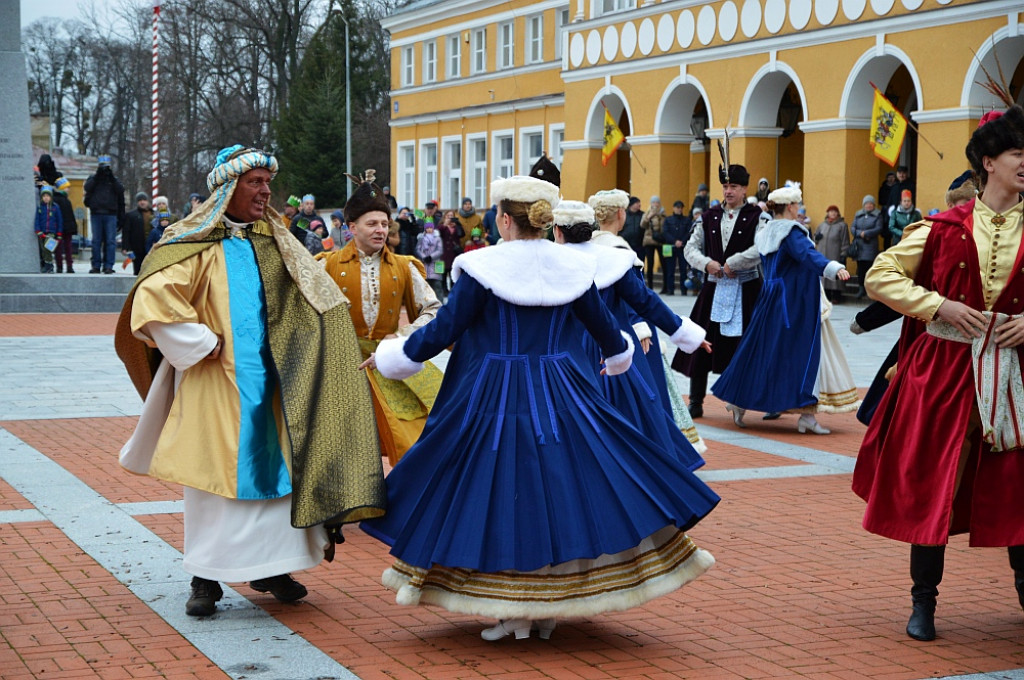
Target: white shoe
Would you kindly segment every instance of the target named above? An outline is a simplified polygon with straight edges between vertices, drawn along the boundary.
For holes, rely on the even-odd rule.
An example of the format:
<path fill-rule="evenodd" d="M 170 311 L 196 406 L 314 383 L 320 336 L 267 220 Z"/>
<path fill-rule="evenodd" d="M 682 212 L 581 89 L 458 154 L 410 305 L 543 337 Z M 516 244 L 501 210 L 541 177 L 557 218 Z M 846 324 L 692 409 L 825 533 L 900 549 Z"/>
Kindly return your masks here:
<path fill-rule="evenodd" d="M 797 424 L 798 432 L 803 434 L 809 430 L 814 433 L 820 435 L 831 434 L 830 430 L 822 426 L 818 423 L 813 415 L 804 414 L 800 416 Z"/>
<path fill-rule="evenodd" d="M 556 619 L 550 618 L 551 619 L 546 619 L 534 621 L 531 627 L 531 630 L 537 629 L 540 639 L 546 640 L 550 639 L 551 634 L 556 626 Z"/>
<path fill-rule="evenodd" d="M 512 620 L 500 620 L 497 626 L 486 629 L 481 632 L 481 636 L 484 640 L 495 641 L 514 633 L 517 639 L 525 639 L 530 637 L 531 626 L 532 622 L 526 619 L 514 619 Z"/>
<path fill-rule="evenodd" d="M 726 404 L 726 410 L 732 413 L 734 424 L 740 428 L 745 428 L 745 423 L 744 425 L 743 420 L 746 410 L 731 404 Z"/>

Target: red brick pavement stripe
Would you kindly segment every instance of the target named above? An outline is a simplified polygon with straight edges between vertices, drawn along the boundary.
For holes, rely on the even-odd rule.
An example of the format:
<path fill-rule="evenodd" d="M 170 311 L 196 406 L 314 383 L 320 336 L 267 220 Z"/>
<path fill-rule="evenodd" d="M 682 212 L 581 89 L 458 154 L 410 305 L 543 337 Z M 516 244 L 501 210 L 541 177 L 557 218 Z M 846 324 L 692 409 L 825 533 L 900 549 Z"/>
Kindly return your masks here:
<path fill-rule="evenodd" d="M 57 336 L 99 335 L 114 335 L 118 315 L 106 313 L 87 314 L 69 313 L 67 314 L 0 314 L 0 337 Z"/>
<path fill-rule="evenodd" d="M 18 493 L 0 478 L 0 511 L 33 509 L 34 507 L 30 502 Z"/>

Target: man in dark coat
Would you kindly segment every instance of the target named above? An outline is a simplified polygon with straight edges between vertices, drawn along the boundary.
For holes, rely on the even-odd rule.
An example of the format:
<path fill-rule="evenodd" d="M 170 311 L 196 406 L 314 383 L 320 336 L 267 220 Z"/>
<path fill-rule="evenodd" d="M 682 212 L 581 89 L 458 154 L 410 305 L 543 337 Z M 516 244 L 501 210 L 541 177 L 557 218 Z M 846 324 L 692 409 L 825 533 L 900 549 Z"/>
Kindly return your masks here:
<path fill-rule="evenodd" d="M 683 252 L 683 246 L 688 238 L 692 223 L 690 218 L 683 211 L 685 207 L 683 201 L 679 200 L 674 202 L 672 215 L 667 216 L 663 224 L 661 233 L 654 237 L 662 244 L 661 259 L 663 274 L 663 286 L 660 293 L 664 295 L 674 295 L 676 263 Z M 686 279 L 685 264 L 681 269 L 681 283 Z M 685 287 L 682 291 L 685 295 Z"/>
<path fill-rule="evenodd" d="M 139 274 L 143 259 L 146 253 L 146 246 L 153 216 L 153 212 L 149 203 L 149 196 L 144 192 L 140 192 L 135 195 L 136 208 L 126 213 L 122 233 L 122 249 L 125 254 L 129 252 L 133 253 L 132 263 L 135 276 Z"/>
<path fill-rule="evenodd" d="M 125 202 L 123 185 L 115 176 L 111 167 L 111 156 L 101 155 L 98 160 L 98 168 L 96 173 L 88 177 L 84 186 L 85 194 L 84 203 L 90 210 L 90 234 L 92 241 L 92 266 L 89 273 L 113 274 L 116 249 L 116 236 L 125 214 Z"/>
<path fill-rule="evenodd" d="M 741 165 L 730 165 L 727 169 L 720 166 L 719 172 L 724 202 L 703 212 L 700 221 L 695 223 L 684 249 L 684 257 L 691 266 L 707 275 L 707 279 L 698 296 L 689 318 L 707 330 L 707 338 L 713 347 L 712 354 L 696 352 L 690 355 L 677 351 L 672 363 L 672 368 L 690 377 L 690 397 L 689 410 L 692 418 L 702 417 L 709 372 L 722 373 L 729 364 L 741 338 L 742 330 L 747 327 L 761 288 L 759 270 L 760 258 L 754 240 L 756 231 L 763 225 L 761 208 L 746 201 L 749 172 Z M 719 321 L 712 320 L 715 297 L 720 284 L 723 291 L 717 318 L 728 306 L 725 297 L 734 285 L 739 285 L 739 297 L 733 308 L 741 304 L 742 324 L 730 323 L 724 327 Z"/>

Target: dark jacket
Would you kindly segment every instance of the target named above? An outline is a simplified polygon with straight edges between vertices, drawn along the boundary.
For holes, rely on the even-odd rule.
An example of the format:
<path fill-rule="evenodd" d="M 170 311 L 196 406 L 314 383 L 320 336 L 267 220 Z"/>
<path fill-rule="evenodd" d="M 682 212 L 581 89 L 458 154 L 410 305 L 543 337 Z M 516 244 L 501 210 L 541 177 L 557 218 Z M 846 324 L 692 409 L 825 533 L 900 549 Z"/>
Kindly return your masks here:
<path fill-rule="evenodd" d="M 55 191 L 53 195 L 53 202 L 60 207 L 63 224 L 63 235 L 67 237 L 78 233 L 78 226 L 73 207 L 67 195 L 59 191 Z"/>
<path fill-rule="evenodd" d="M 493 205 L 484 214 L 482 222 L 488 241 L 491 245 L 495 245 L 500 238 L 500 234 L 497 228 L 496 221 L 497 206 Z"/>
<path fill-rule="evenodd" d="M 159 241 L 163 234 L 164 228 L 156 224 L 152 228 L 146 241 L 145 248 L 145 254 L 149 252 L 155 244 Z"/>
<path fill-rule="evenodd" d="M 644 253 L 643 244 L 643 234 L 644 230 L 641 226 L 641 222 L 644 213 L 641 211 L 631 212 L 627 209 L 624 226 L 619 235 L 629 244 L 638 255 L 642 258 Z"/>
<path fill-rule="evenodd" d="M 423 230 L 423 224 L 412 215 L 409 219 L 398 219 L 400 241 L 398 250 L 398 254 L 405 255 L 416 255 L 416 247 L 418 236 Z"/>
<path fill-rule="evenodd" d="M 94 213 L 98 215 L 117 215 L 119 227 L 125 213 L 125 202 L 123 185 L 113 174 L 112 170 L 108 167 L 101 167 L 97 173 L 88 177 L 84 185 L 85 195 L 84 204 Z"/>
<path fill-rule="evenodd" d="M 663 243 L 673 245 L 678 241 L 684 242 L 688 239 L 692 224 L 692 220 L 685 215 L 677 215 L 673 213 L 666 217 L 662 227 L 662 231 L 658 240 Z"/>
<path fill-rule="evenodd" d="M 858 251 L 855 259 L 859 261 L 873 261 L 878 254 L 879 250 L 877 237 L 882 233 L 883 225 L 883 214 L 878 210 L 867 212 L 863 209 L 857 212 L 851 225 L 852 239 L 859 242 L 856 247 Z"/>
<path fill-rule="evenodd" d="M 37 208 L 34 224 L 34 229 L 37 235 L 60 236 L 63 225 L 61 210 L 57 204 L 51 201 L 49 204 L 40 203 Z"/>
<path fill-rule="evenodd" d="M 138 257 L 143 256 L 147 251 L 146 245 L 148 232 L 152 230 L 151 223 L 153 211 L 148 209 L 143 211 L 136 207 L 135 209 L 126 213 L 122 233 L 122 248 L 131 251 Z"/>

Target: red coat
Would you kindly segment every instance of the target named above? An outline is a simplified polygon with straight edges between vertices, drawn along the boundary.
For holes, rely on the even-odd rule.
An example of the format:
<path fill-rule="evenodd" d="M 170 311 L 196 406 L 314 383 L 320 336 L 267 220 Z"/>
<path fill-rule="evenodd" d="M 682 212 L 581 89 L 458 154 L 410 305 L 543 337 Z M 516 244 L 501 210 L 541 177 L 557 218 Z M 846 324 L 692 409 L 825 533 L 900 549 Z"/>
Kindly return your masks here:
<path fill-rule="evenodd" d="M 970 345 L 937 338 L 925 332 L 923 323 L 907 318 L 903 324 L 898 370 L 873 419 L 860 449 L 853 479 L 853 491 L 868 502 L 863 524 L 868 531 L 897 540 L 919 544 L 946 544 L 950 534 L 969 532 L 971 546 L 1024 545 L 1024 449 L 996 453 L 982 441 L 977 427 L 969 442 L 965 441 L 969 418 L 976 409 Z M 985 307 L 978 253 L 973 236 L 973 202 L 931 217 L 933 224 L 915 281 L 919 285 L 983 311 Z M 992 310 L 1015 315 L 1024 314 L 1024 244 L 1023 239 L 1007 285 Z M 954 492 L 961 449 L 969 456 L 956 497 Z"/>

